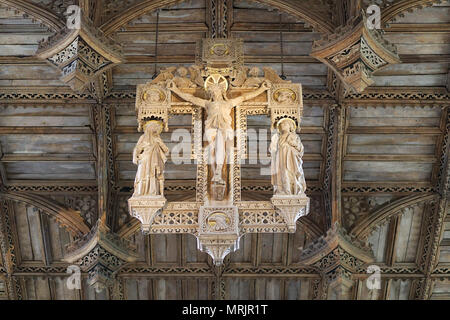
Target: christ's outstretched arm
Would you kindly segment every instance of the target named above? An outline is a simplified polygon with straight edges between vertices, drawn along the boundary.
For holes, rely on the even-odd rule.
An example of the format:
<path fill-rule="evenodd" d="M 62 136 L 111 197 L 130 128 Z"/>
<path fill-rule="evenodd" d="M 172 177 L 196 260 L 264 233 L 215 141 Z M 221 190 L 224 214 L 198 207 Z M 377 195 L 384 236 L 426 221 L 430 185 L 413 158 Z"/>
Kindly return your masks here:
<path fill-rule="evenodd" d="M 242 95 L 236 98 L 230 100 L 230 101 L 234 107 L 239 105 L 245 101 L 250 100 L 258 96 L 264 92 L 268 90 L 269 90 L 271 85 L 269 81 L 265 80 L 262 84 L 260 88 L 252 92 L 245 94 Z"/>
<path fill-rule="evenodd" d="M 184 100 L 193 104 L 200 107 L 205 108 L 206 100 L 196 97 L 191 94 L 185 93 L 178 89 L 176 85 L 172 80 L 168 85 L 168 89 L 170 90 L 176 94 L 181 98 Z"/>

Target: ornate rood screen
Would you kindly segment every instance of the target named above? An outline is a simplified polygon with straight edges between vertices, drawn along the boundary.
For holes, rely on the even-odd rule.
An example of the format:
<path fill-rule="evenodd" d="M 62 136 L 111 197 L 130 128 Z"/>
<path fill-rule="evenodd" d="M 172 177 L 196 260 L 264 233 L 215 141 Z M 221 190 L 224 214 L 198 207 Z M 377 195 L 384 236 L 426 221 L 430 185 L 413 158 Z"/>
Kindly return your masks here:
<path fill-rule="evenodd" d="M 297 219 L 309 213 L 309 199 L 305 194 L 306 186 L 302 165 L 303 147 L 299 135 L 303 106 L 301 85 L 280 79 L 272 69 L 264 67 L 264 77 L 259 77 L 259 71 L 256 67 L 249 71 L 243 64 L 242 41 L 237 39 L 204 39 L 198 46 L 196 64 L 188 69 L 182 67 L 163 70 L 154 80 L 137 88 L 136 106 L 139 128 L 143 132 L 133 152 L 133 161 L 138 166 L 133 197 L 128 200 L 130 214 L 140 220 L 143 233 L 191 233 L 197 237 L 199 249 L 208 253 L 216 265 L 220 265 L 227 254 L 238 249 L 240 237 L 246 233 L 256 233 L 295 232 Z M 197 165 L 196 188 L 196 202 L 167 202 L 164 196 L 164 168 L 169 150 L 160 137 L 161 132 L 169 129 L 168 118 L 176 114 L 192 114 L 194 136 L 192 157 Z M 241 201 L 241 161 L 247 157 L 247 115 L 268 115 L 271 119 L 272 138 L 270 152 L 272 156 L 271 173 L 274 195 L 269 201 Z"/>

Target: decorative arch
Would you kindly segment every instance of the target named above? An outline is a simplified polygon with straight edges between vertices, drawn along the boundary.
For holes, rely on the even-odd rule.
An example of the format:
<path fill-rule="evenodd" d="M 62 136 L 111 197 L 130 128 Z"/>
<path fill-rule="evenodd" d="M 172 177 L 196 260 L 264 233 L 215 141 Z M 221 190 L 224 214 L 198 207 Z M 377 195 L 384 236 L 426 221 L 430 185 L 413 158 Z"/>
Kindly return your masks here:
<path fill-rule="evenodd" d="M 427 195 L 413 195 L 402 198 L 395 201 L 377 210 L 365 218 L 351 229 L 349 232 L 359 238 L 365 238 L 370 232 L 372 228 L 379 224 L 383 221 L 396 214 L 403 209 L 416 204 L 432 200 L 437 198 L 437 196 L 433 194 Z"/>
<path fill-rule="evenodd" d="M 435 3 L 440 3 L 442 0 L 403 0 L 394 3 L 387 7 L 382 10 L 382 23 L 385 24 L 393 20 L 393 19 L 406 11 L 411 11 L 414 9 L 419 9 L 424 7 L 433 5 Z"/>
<path fill-rule="evenodd" d="M 64 28 L 65 24 L 60 18 L 53 13 L 35 4 L 30 1 L 20 0 L 0 0 L 0 3 L 20 11 L 41 22 L 51 29 L 56 32 Z"/>
<path fill-rule="evenodd" d="M 335 26 L 331 21 L 329 21 L 320 14 L 315 12 L 308 8 L 308 4 L 301 1 L 295 0 L 250 0 L 252 1 L 276 8 L 279 10 L 299 18 L 303 20 L 311 25 L 315 31 L 327 34 L 334 32 Z"/>
<path fill-rule="evenodd" d="M 295 0 L 251 0 L 256 2 L 279 9 L 279 10 L 299 18 L 310 24 L 316 31 L 324 33 L 332 33 L 335 27 L 331 21 L 327 21 L 323 16 L 310 10 L 305 4 Z M 181 0 L 147 0 L 129 8 L 123 12 L 103 24 L 100 28 L 106 35 L 110 35 L 123 26 L 146 13 L 156 10 L 163 7 L 174 5 L 180 2 L 184 2 Z"/>
<path fill-rule="evenodd" d="M 1 193 L 0 198 L 24 203 L 37 208 L 57 220 L 59 224 L 65 228 L 75 236 L 81 236 L 88 233 L 90 230 L 84 221 L 79 212 L 72 209 L 65 208 L 55 202 L 37 195 L 25 194 L 15 192 Z"/>

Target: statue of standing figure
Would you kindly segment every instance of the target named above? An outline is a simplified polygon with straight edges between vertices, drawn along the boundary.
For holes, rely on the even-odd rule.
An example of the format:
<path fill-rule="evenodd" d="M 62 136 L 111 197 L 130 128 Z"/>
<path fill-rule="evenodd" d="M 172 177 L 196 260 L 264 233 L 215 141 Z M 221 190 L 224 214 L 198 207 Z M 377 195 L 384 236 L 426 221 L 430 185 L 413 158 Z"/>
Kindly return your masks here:
<path fill-rule="evenodd" d="M 163 127 L 161 121 L 148 121 L 144 127 L 144 134 L 140 137 L 136 146 L 133 152 L 133 163 L 138 165 L 138 168 L 134 185 L 134 192 L 133 196 L 163 196 L 164 186 L 164 168 L 167 158 L 166 156 L 169 150 L 160 137 Z"/>
<path fill-rule="evenodd" d="M 303 162 L 302 159 L 304 152 L 304 148 L 300 138 L 295 131 L 296 129 L 296 123 L 292 119 L 284 118 L 278 122 L 277 128 L 278 132 L 272 137 L 272 141 L 270 147 L 270 152 L 272 156 L 272 163 L 271 167 L 272 181 L 275 195 L 302 195 L 306 190 L 306 184 L 302 166 Z"/>
<path fill-rule="evenodd" d="M 174 81 L 168 82 L 168 88 L 181 98 L 195 105 L 206 109 L 207 113 L 207 119 L 205 123 L 205 135 L 209 145 L 210 163 L 213 169 L 213 175 L 212 182 L 221 184 L 225 184 L 222 174 L 223 166 L 229 155 L 227 145 L 233 142 L 234 136 L 234 132 L 232 126 L 231 110 L 245 101 L 252 99 L 258 96 L 269 89 L 271 85 L 269 81 L 264 81 L 260 87 L 254 91 L 232 99 L 227 98 L 228 81 L 222 75 L 214 74 L 205 81 L 205 89 L 210 98 L 208 100 L 197 97 L 191 94 L 185 93 L 178 89 Z"/>

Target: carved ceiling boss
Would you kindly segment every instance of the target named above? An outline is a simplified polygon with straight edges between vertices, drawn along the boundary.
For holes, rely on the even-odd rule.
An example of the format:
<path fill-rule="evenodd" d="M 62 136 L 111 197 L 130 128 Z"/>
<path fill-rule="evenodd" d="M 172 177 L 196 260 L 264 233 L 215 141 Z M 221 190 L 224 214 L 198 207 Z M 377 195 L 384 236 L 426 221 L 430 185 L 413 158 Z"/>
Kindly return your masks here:
<path fill-rule="evenodd" d="M 303 146 L 297 133 L 300 129 L 302 106 L 301 85 L 280 79 L 274 70 L 264 67 L 264 77 L 260 77 L 260 69 L 243 66 L 242 41 L 238 39 L 204 39 L 198 46 L 196 65 L 187 68 L 183 67 L 164 69 L 152 82 L 138 86 L 136 106 L 139 129 L 145 132 L 138 142 L 133 157 L 138 166 L 133 197 L 128 200 L 130 214 L 141 221 L 143 233 L 191 233 L 197 237 L 199 249 L 206 252 L 212 257 L 215 264 L 220 265 L 227 254 L 239 248 L 239 240 L 243 234 L 253 232 L 295 232 L 297 220 L 309 212 L 309 198 L 305 196 L 306 185 L 302 167 Z M 167 149 L 160 137 L 163 128 L 168 131 L 168 118 L 173 114 L 192 114 L 194 130 L 193 159 L 197 159 L 197 194 L 195 202 L 167 202 L 163 194 L 163 172 Z M 241 201 L 241 161 L 247 157 L 247 126 L 246 117 L 250 114 L 265 114 L 271 117 L 272 128 L 276 131 L 270 149 L 272 156 L 272 180 L 275 192 L 273 198 L 267 201 Z"/>

